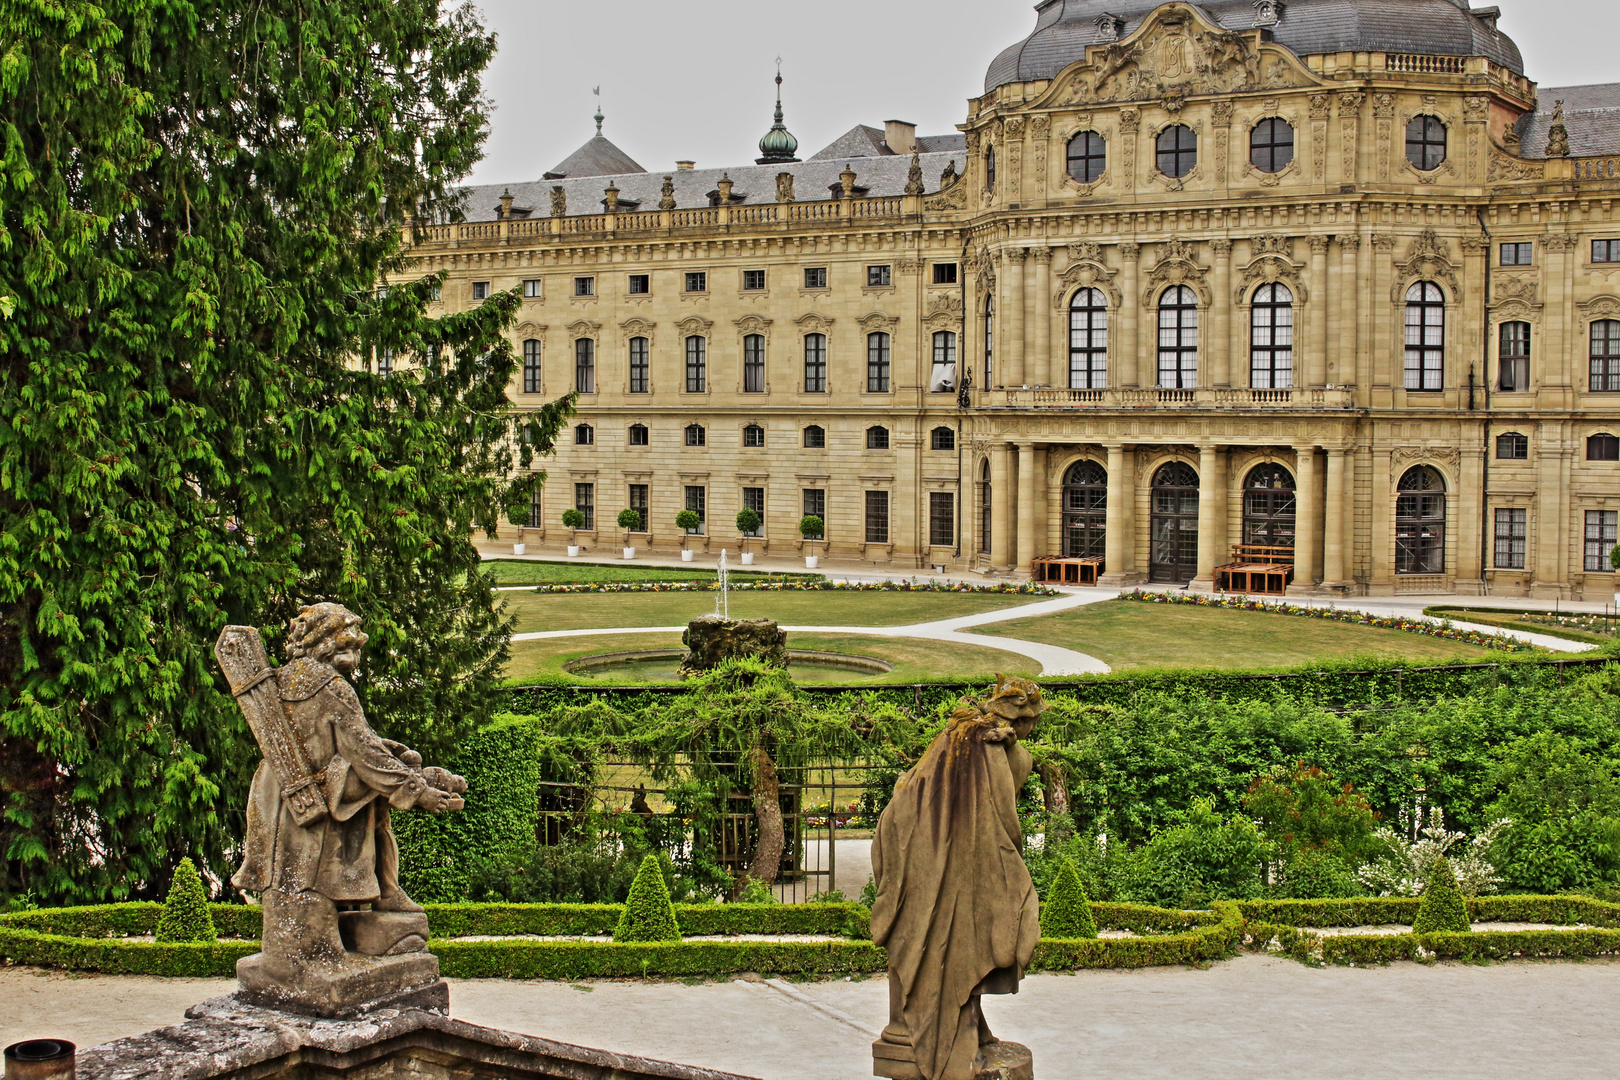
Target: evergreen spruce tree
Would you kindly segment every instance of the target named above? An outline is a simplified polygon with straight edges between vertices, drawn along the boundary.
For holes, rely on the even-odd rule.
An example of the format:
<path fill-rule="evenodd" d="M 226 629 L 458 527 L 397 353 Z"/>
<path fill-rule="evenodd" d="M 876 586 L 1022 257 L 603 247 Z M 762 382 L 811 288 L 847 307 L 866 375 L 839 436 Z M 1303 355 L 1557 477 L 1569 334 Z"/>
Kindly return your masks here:
<path fill-rule="evenodd" d="M 299 5 L 223 0 L 113 0 L 97 5 L 5 4 L 0 20 L 0 293 L 15 305 L 0 327 L 0 791 L 0 902 L 24 892 L 50 904 L 153 896 L 176 850 L 200 851 L 223 876 L 257 751 L 210 653 L 226 622 L 280 628 L 302 603 L 332 599 L 362 614 L 372 643 L 355 685 L 375 727 L 432 755 L 452 746 L 490 711 L 511 635 L 469 536 L 528 510 L 534 455 L 547 452 L 572 402 L 518 415 L 505 395 L 516 363 L 504 333 L 521 301 L 508 291 L 467 312 L 428 314 L 442 279 L 411 268 L 410 238 L 458 214 L 459 183 L 477 159 L 489 125 L 481 78 L 495 45 L 472 8 L 428 0 L 335 0 Z"/>
<path fill-rule="evenodd" d="M 1048 892 L 1048 896 L 1040 911 L 1041 936 L 1045 938 L 1097 938 L 1098 932 L 1081 879 L 1072 861 L 1065 858 Z"/>
<path fill-rule="evenodd" d="M 1471 925 L 1465 900 L 1458 890 L 1454 873 L 1446 859 L 1442 856 L 1435 863 L 1424 889 L 1413 925 L 1413 933 L 1427 933 L 1444 931 L 1459 932 L 1471 931 Z"/>
<path fill-rule="evenodd" d="M 614 942 L 646 942 L 679 941 L 681 936 L 660 862 L 656 855 L 648 854 L 644 859 L 630 888 L 623 913 L 613 933 Z"/>
<path fill-rule="evenodd" d="M 208 905 L 208 898 L 199 873 L 190 857 L 184 857 L 176 867 L 160 919 L 155 931 L 155 940 L 159 942 L 213 942 L 217 940 L 217 934 Z"/>

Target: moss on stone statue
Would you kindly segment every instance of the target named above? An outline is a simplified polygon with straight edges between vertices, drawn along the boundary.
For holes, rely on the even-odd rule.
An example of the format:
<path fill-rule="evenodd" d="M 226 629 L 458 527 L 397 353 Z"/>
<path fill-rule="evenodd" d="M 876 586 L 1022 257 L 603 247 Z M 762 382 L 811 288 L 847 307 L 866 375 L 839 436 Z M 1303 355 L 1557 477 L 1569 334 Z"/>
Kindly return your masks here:
<path fill-rule="evenodd" d="M 177 866 L 154 936 L 157 942 L 171 943 L 182 942 L 213 942 L 217 940 L 217 932 L 210 913 L 208 898 L 197 869 L 190 858 L 186 856 Z"/>
<path fill-rule="evenodd" d="M 1054 939 L 1093 939 L 1098 937 L 1098 931 L 1082 882 L 1072 861 L 1064 859 L 1040 911 L 1041 938 Z"/>
<path fill-rule="evenodd" d="M 1464 932 L 1472 930 L 1466 902 L 1458 890 L 1455 876 L 1447 860 L 1442 857 L 1437 860 L 1426 884 L 1413 924 L 1413 933 L 1452 932 Z"/>
<path fill-rule="evenodd" d="M 613 933 L 614 942 L 646 942 L 679 941 L 681 936 L 660 861 L 656 855 L 650 854 L 645 857 L 628 893 L 624 910 Z"/>

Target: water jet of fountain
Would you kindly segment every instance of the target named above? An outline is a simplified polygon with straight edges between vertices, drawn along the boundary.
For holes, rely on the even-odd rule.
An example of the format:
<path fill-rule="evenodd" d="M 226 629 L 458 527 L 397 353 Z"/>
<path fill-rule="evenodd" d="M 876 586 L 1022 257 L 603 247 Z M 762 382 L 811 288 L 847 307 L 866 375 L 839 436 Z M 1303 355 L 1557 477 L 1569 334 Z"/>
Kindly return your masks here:
<path fill-rule="evenodd" d="M 719 560 L 718 569 L 718 588 L 715 611 L 715 615 L 722 619 L 729 619 L 729 603 L 728 599 L 729 581 L 729 569 L 726 549 L 722 549 Z"/>

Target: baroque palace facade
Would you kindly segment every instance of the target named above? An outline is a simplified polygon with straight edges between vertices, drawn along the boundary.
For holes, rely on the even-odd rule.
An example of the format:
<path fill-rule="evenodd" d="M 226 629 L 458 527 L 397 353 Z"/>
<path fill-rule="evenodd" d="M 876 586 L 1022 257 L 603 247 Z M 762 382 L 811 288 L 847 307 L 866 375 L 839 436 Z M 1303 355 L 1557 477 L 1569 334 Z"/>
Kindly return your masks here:
<path fill-rule="evenodd" d="M 1044 0 L 1034 33 L 997 57 L 957 136 L 919 137 L 907 123 L 858 128 L 804 162 L 778 116 L 755 165 L 649 174 L 599 133 L 540 182 L 472 190 L 473 221 L 428 227 L 415 250 L 420 270 L 448 270 L 442 304 L 467 307 L 494 290 L 522 287 L 526 299 L 513 339 L 525 358 L 516 403 L 579 392 L 577 425 L 563 439 L 522 540 L 551 547 L 570 542 L 563 509 L 587 511 L 579 542 L 618 551 L 617 511 L 642 510 L 641 548 L 737 548 L 736 512 L 750 506 L 764 516 L 753 550 L 799 552 L 801 515 L 824 516 L 831 555 L 886 565 L 1026 573 L 1038 555 L 1103 557 L 1101 581 L 1211 584 L 1237 544 L 1293 549 L 1291 592 L 1338 594 L 1425 592 L 1604 599 L 1618 587 L 1610 565 L 1620 494 L 1620 85 L 1537 92 L 1492 8 L 1468 9 L 1465 0 L 1213 0 Z M 703 514 L 703 530 L 684 536 L 674 519 L 686 507 Z"/>

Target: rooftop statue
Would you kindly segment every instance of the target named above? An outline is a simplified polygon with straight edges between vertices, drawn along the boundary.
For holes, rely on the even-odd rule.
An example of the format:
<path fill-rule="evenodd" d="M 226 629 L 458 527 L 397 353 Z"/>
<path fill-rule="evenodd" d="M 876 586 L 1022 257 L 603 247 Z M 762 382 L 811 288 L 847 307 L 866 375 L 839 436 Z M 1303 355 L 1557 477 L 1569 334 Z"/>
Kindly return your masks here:
<path fill-rule="evenodd" d="M 288 624 L 287 665 L 271 669 L 258 629 L 228 625 L 214 651 L 264 755 L 253 779 L 249 799 L 244 861 L 231 883 L 242 892 L 260 894 L 263 908 L 262 951 L 237 964 L 242 996 L 254 1003 L 325 1015 L 348 1015 L 383 1002 L 440 1005 L 447 1003 L 436 958 L 425 952 L 428 930 L 425 913 L 400 887 L 398 854 L 389 811 L 419 808 L 434 812 L 462 809 L 465 780 L 443 769 L 423 766 L 420 753 L 381 737 L 369 726 L 349 677 L 357 668 L 366 639 L 358 616 L 336 603 L 305 606 Z"/>
<path fill-rule="evenodd" d="M 1015 994 L 1039 938 L 1038 898 L 1022 856 L 1022 840 L 1016 805 L 1017 794 L 1032 772 L 1032 756 L 1019 742 L 1030 735 L 1044 707 L 1038 685 L 1023 678 L 1000 677 L 988 702 L 965 702 L 915 765 L 898 780 L 893 799 L 880 817 L 872 849 L 872 867 L 878 891 L 870 919 L 874 941 L 888 950 L 890 1018 L 873 1048 L 876 1075 L 927 1080 L 973 1080 L 981 1075 L 1030 1080 L 1032 1068 L 1027 1048 L 995 1040 L 980 1008 L 981 994 Z"/>

